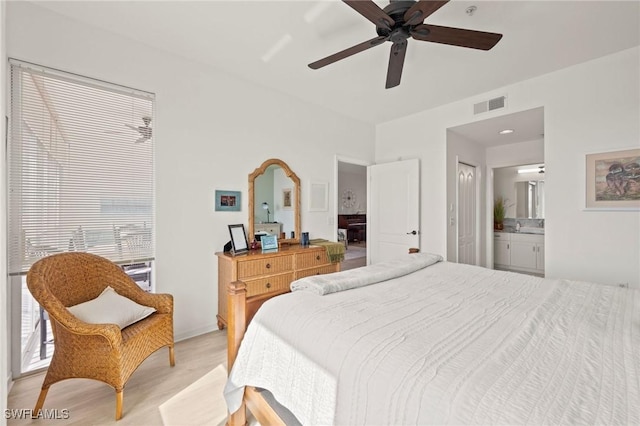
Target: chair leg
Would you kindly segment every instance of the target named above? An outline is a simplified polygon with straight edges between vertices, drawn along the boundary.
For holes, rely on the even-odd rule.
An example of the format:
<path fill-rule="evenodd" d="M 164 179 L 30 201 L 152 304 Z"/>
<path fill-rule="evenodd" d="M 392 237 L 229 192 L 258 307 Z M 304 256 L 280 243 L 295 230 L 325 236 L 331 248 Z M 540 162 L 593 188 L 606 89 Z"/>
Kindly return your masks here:
<path fill-rule="evenodd" d="M 32 414 L 33 416 L 37 416 L 40 412 L 44 404 L 48 391 L 49 387 L 45 388 L 42 388 L 34 409 L 34 411 Z"/>
<path fill-rule="evenodd" d="M 173 367 L 175 366 L 175 358 L 174 349 L 174 345 L 172 344 L 173 345 L 169 346 L 169 354 L 170 366 Z"/>
<path fill-rule="evenodd" d="M 122 418 L 123 404 L 123 390 L 119 390 L 121 391 L 116 391 L 116 407 L 115 420 L 119 420 Z"/>

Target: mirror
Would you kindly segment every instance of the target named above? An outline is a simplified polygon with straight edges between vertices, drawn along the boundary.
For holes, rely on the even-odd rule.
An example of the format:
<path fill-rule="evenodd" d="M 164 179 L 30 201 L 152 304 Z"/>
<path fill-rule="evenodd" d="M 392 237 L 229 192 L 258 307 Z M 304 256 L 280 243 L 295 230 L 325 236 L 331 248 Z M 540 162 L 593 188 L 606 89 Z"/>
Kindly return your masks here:
<path fill-rule="evenodd" d="M 286 163 L 278 159 L 268 159 L 259 167 L 254 170 L 249 176 L 249 240 L 252 241 L 255 237 L 259 242 L 259 235 L 277 235 L 279 242 L 292 243 L 298 243 L 300 236 L 300 181 L 296 174 L 290 169 Z M 282 232 L 286 233 L 284 240 L 280 237 Z"/>
<path fill-rule="evenodd" d="M 516 197 L 516 217 L 521 218 L 540 219 L 544 218 L 544 180 L 535 180 L 533 181 L 524 181 L 515 183 Z"/>

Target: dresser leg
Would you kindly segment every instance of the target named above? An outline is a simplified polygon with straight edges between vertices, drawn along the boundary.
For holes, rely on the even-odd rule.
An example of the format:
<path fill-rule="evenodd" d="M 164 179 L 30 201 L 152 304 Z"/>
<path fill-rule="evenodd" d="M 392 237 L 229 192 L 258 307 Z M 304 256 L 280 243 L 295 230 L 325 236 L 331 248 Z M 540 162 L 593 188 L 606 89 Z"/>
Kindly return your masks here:
<path fill-rule="evenodd" d="M 225 322 L 221 319 L 219 315 L 216 315 L 217 319 L 217 325 L 219 330 L 223 330 L 225 327 Z"/>

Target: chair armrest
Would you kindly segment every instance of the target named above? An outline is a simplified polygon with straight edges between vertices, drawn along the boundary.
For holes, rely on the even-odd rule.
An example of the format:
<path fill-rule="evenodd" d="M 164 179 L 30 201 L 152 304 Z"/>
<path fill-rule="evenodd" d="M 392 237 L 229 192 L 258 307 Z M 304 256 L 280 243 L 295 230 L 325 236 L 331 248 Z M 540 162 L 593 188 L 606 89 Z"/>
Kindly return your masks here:
<path fill-rule="evenodd" d="M 84 335 L 101 336 L 105 338 L 113 348 L 121 346 L 122 342 L 122 337 L 120 328 L 115 324 L 93 324 L 82 321 L 76 317 L 65 307 L 59 302 L 56 299 L 54 303 L 48 303 L 45 308 L 51 317 L 55 319 L 58 324 L 63 327 L 71 333 L 78 335 Z"/>
<path fill-rule="evenodd" d="M 109 277 L 109 284 L 115 289 L 117 293 L 130 299 L 139 304 L 155 308 L 158 313 L 170 314 L 173 313 L 173 297 L 171 294 L 149 293 L 143 290 L 128 276 L 122 271 L 118 271 Z"/>
<path fill-rule="evenodd" d="M 150 293 L 142 291 L 142 293 L 136 293 L 130 298 L 137 303 L 155 308 L 158 313 L 169 314 L 173 314 L 173 296 L 170 294 L 154 293 Z"/>

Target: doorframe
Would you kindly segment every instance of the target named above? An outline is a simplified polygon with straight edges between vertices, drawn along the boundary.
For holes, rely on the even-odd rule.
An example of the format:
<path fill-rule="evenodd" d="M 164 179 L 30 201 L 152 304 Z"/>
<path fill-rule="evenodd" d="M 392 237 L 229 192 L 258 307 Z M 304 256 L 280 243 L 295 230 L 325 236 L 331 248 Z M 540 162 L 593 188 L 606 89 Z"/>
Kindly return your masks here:
<path fill-rule="evenodd" d="M 335 190 L 333 208 L 334 206 L 332 225 L 333 223 L 333 238 L 337 239 L 338 225 L 337 218 L 338 218 L 340 202 L 340 194 L 338 193 L 339 185 L 339 163 L 346 163 L 366 167 L 367 169 L 366 179 L 367 213 L 367 221 L 370 213 L 369 205 L 370 195 L 370 181 L 368 167 L 375 163 L 365 160 L 336 154 L 334 158 L 334 167 L 333 186 Z M 366 244 L 366 253 L 367 265 L 370 258 L 370 245 Z M 366 229 L 366 240 L 369 241 L 369 226 Z"/>
<path fill-rule="evenodd" d="M 476 232 L 474 244 L 475 248 L 475 261 L 474 265 L 480 266 L 481 252 L 481 241 L 480 236 L 482 227 L 481 218 L 481 205 L 480 203 L 482 194 L 481 190 L 482 170 L 481 166 L 475 162 L 461 160 L 459 155 L 455 155 L 456 165 L 456 174 L 455 197 L 456 204 L 455 213 L 455 245 L 456 263 L 459 263 L 459 209 L 460 205 L 459 200 L 459 184 L 458 180 L 460 171 L 459 164 L 462 163 L 475 168 L 476 173 L 474 177 L 475 181 L 475 207 L 474 211 Z"/>

